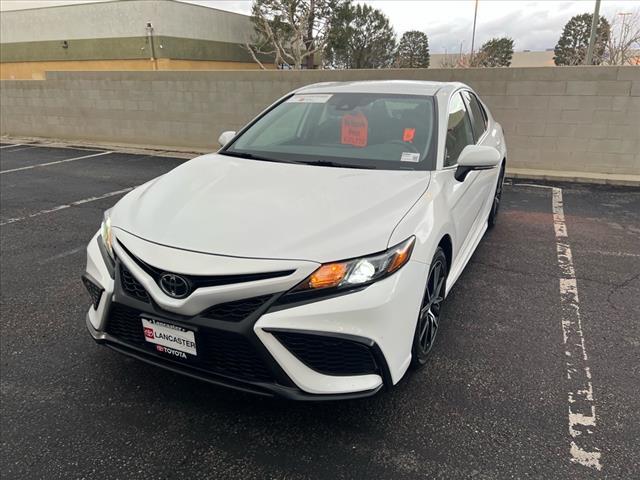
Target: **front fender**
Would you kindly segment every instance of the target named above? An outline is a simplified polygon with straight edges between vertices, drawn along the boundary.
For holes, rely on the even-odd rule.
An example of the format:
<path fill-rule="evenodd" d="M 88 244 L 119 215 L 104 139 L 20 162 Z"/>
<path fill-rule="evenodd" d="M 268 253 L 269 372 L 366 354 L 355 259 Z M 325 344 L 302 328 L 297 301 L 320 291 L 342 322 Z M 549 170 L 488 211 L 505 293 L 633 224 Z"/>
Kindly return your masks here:
<path fill-rule="evenodd" d="M 416 243 L 411 259 L 422 263 L 429 264 L 441 239 L 446 235 L 451 236 L 455 255 L 456 244 L 455 227 L 450 220 L 449 216 L 442 212 L 448 212 L 446 205 L 441 205 L 442 200 L 438 183 L 432 175 L 432 180 L 428 188 L 397 225 L 389 240 L 389 246 L 396 245 L 412 235 L 416 235 Z"/>

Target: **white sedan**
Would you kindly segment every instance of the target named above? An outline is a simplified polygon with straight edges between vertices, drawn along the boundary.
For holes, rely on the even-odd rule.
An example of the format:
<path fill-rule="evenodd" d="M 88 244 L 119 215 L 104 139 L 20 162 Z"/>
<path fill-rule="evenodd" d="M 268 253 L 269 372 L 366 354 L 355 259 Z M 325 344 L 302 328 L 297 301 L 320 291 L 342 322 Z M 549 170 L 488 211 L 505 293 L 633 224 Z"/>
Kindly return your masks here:
<path fill-rule="evenodd" d="M 105 214 L 102 227 L 89 243 L 84 282 L 93 300 L 85 321 L 93 339 L 125 354 L 185 375 L 241 390 L 296 399 L 340 399 L 371 395 L 400 381 L 410 368 L 426 364 L 440 324 L 443 303 L 486 231 L 497 220 L 507 152 L 502 129 L 473 90 L 461 83 L 377 81 L 312 84 L 282 97 L 239 132 L 223 132 L 218 153 L 200 156 L 130 192 Z"/>

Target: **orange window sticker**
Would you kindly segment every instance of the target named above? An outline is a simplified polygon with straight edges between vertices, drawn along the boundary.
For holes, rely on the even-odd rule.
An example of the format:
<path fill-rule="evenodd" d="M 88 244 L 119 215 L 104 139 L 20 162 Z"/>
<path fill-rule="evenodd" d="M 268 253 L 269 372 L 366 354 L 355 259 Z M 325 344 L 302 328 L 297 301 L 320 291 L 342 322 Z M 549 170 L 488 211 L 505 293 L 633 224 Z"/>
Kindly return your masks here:
<path fill-rule="evenodd" d="M 357 112 L 359 113 L 343 115 L 341 123 L 341 143 L 358 147 L 366 147 L 368 139 L 368 121 L 366 116 L 361 112 Z"/>
<path fill-rule="evenodd" d="M 415 135 L 415 128 L 405 128 L 403 132 L 403 142 L 413 142 Z"/>

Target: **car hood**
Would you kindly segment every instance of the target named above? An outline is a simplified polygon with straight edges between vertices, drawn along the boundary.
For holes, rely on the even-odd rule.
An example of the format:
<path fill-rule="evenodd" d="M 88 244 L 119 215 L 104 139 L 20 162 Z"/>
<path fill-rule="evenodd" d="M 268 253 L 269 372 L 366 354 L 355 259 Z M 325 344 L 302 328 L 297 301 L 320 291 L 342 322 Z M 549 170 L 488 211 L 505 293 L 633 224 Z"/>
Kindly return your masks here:
<path fill-rule="evenodd" d="M 130 192 L 116 206 L 111 213 L 113 225 L 143 239 L 163 245 L 200 252 L 241 257 L 308 260 L 324 262 L 350 258 L 384 250 L 395 226 L 428 187 L 430 173 L 425 171 L 398 171 L 339 168 L 241 159 L 217 154 L 209 154 L 194 159 Z"/>

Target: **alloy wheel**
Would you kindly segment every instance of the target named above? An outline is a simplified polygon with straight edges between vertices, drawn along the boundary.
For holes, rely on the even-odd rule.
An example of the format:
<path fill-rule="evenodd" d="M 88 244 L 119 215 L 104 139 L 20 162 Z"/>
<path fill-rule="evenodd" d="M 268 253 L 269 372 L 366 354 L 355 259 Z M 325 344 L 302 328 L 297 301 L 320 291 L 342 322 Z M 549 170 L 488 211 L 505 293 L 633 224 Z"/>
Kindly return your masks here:
<path fill-rule="evenodd" d="M 446 276 L 445 266 L 439 258 L 431 267 L 424 297 L 419 315 L 417 345 L 422 355 L 426 355 L 432 349 L 439 325 L 441 305 L 444 299 L 444 294 L 443 289 Z"/>
<path fill-rule="evenodd" d="M 503 188 L 504 176 L 503 172 L 501 172 L 496 189 L 493 202 L 493 213 L 494 217 L 497 215 L 500 204 L 502 192 Z"/>

